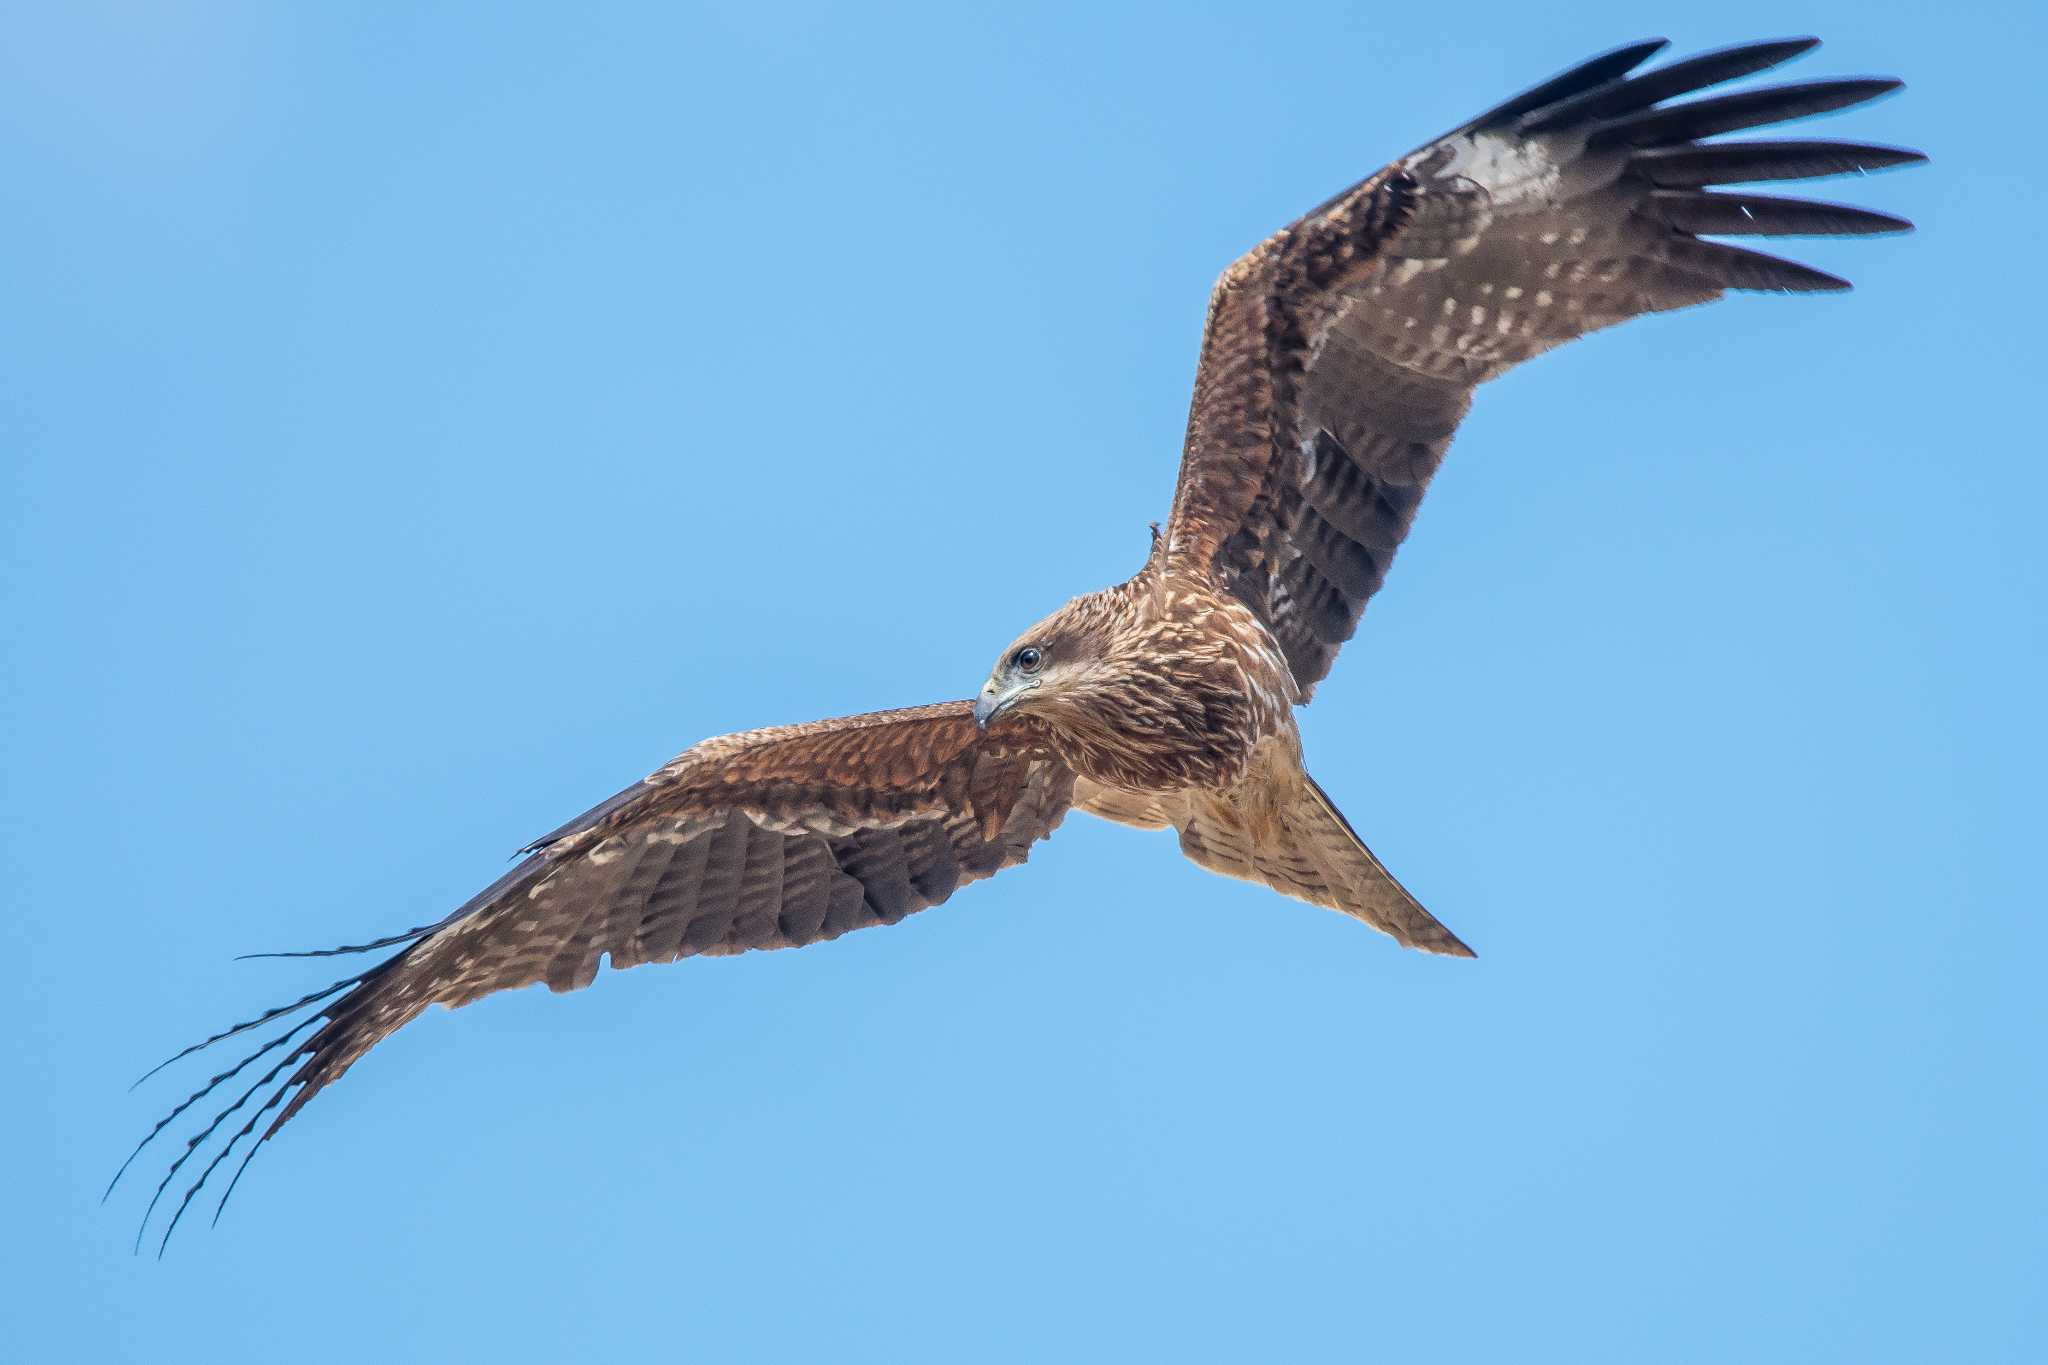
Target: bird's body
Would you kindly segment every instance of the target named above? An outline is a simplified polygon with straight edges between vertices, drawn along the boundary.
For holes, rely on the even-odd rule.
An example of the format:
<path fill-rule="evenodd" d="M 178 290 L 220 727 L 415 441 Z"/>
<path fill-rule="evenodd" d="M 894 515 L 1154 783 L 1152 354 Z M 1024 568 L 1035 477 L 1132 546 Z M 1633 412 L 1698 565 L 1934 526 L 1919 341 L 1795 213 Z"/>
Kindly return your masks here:
<path fill-rule="evenodd" d="M 976 699 L 712 738 L 530 846 L 510 873 L 436 923 L 317 956 L 396 950 L 358 973 L 196 1045 L 271 1026 L 273 1037 L 174 1109 L 151 1138 L 233 1076 L 253 1070 L 253 1083 L 186 1144 L 157 1194 L 220 1132 L 228 1137 L 186 1189 L 170 1225 L 240 1141 L 249 1154 L 372 1047 L 426 1009 L 542 981 L 557 991 L 588 986 L 607 957 L 614 967 L 820 942 L 941 903 L 959 887 L 1022 862 L 1073 808 L 1127 825 L 1172 829 L 1197 864 L 1356 917 L 1409 946 L 1461 957 L 1471 952 L 1388 874 L 1306 769 L 1294 709 L 1310 700 L 1379 587 L 1478 384 L 1591 330 L 1744 289 L 1797 292 L 1847 287 L 1814 269 L 1709 239 L 1717 235 L 1852 234 L 1905 229 L 1904 221 L 1865 210 L 1708 187 L 1874 170 L 1922 159 L 1902 149 L 1816 140 L 1706 142 L 1716 135 L 1849 106 L 1897 87 L 1887 80 L 1818 81 L 1683 98 L 1801 55 L 1813 39 L 1726 48 L 1631 75 L 1662 43 L 1641 43 L 1592 59 L 1497 106 L 1319 206 L 1230 265 L 1213 289 L 1171 514 L 1136 576 L 1073 600 L 1006 647 Z"/>
<path fill-rule="evenodd" d="M 1093 815 L 1142 828 L 1174 827 L 1189 858 L 1212 871 L 1265 884 L 1292 897 L 1352 914 L 1409 946 L 1465 957 L 1471 953 L 1388 874 L 1305 770 L 1295 710 L 1303 697 L 1280 644 L 1258 613 L 1213 575 L 1177 559 L 1171 538 L 1158 537 L 1144 570 L 1123 584 L 1076 599 L 1028 632 L 1003 656 L 1012 662 L 1025 649 L 1039 652 L 1037 668 L 1006 680 L 1001 662 L 977 706 L 991 733 L 1036 743 L 1074 774 L 1073 805 Z"/>
<path fill-rule="evenodd" d="M 1076 599 L 1031 633 L 1057 663 L 1086 650 L 1072 665 L 1078 674 L 1058 695 L 1047 694 L 1029 713 L 1043 726 L 1046 744 L 1078 775 L 1102 786 L 1133 793 L 1165 795 L 1191 789 L 1227 791 L 1248 777 L 1256 749 L 1271 739 L 1296 737 L 1293 711 L 1300 698 L 1278 644 L 1253 611 L 1215 585 L 1155 562 L 1123 584 Z"/>

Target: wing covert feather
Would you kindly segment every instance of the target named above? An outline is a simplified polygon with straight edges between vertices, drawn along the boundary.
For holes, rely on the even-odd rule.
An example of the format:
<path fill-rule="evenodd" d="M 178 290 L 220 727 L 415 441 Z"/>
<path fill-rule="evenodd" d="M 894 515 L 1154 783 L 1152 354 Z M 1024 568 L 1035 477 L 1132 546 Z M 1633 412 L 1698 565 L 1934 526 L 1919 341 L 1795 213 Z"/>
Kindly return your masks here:
<path fill-rule="evenodd" d="M 159 1196 L 238 1111 L 256 1105 L 188 1186 L 178 1214 L 227 1155 L 275 1109 L 243 1160 L 371 1048 L 433 1003 L 457 1007 L 490 994 L 542 982 L 557 992 L 587 987 L 607 956 L 614 967 L 817 943 L 938 905 L 960 887 L 1025 861 L 1033 844 L 1053 832 L 1071 803 L 1074 777 L 1022 724 L 985 736 L 973 722 L 970 703 L 958 702 L 725 736 L 699 743 L 651 776 L 528 846 L 523 863 L 442 921 L 367 946 L 405 945 L 389 958 L 322 992 L 220 1034 L 206 1043 L 264 1026 L 283 1031 L 177 1108 L 173 1119 L 258 1058 L 283 1048 L 281 1058 L 188 1143 L 158 1190 Z"/>
<path fill-rule="evenodd" d="M 1817 45 L 1801 38 L 1747 44 L 1628 74 L 1662 46 L 1661 39 L 1615 50 L 1530 89 L 1343 192 L 1257 247 L 1225 271 L 1211 299 L 1165 552 L 1185 569 L 1213 574 L 1261 614 L 1283 649 L 1305 699 L 1328 671 L 1384 577 L 1478 385 L 1555 346 L 1638 315 L 1710 301 L 1728 289 L 1812 291 L 1847 287 L 1825 272 L 1696 235 L 1837 235 L 1906 230 L 1905 220 L 1845 206 L 1708 189 L 1752 179 L 1795 179 L 1906 164 L 1925 159 L 1902 149 L 1823 141 L 1705 143 L 1698 139 L 1855 105 L 1897 88 L 1895 80 L 1856 79 L 1761 87 L 1677 103 L 1665 102 L 1778 65 Z"/>

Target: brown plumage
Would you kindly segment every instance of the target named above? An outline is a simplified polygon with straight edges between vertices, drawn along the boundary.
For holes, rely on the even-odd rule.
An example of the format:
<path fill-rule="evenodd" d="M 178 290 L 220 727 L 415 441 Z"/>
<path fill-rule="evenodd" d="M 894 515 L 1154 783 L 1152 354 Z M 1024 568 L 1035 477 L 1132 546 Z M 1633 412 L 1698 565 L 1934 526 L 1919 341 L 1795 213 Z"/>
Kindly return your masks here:
<path fill-rule="evenodd" d="M 1135 578 L 1070 602 L 1004 650 L 978 699 L 713 738 L 531 846 L 513 871 L 438 923 L 321 955 L 397 950 L 374 966 L 178 1053 L 269 1026 L 273 1037 L 175 1108 L 143 1145 L 236 1074 L 258 1072 L 239 1098 L 191 1138 L 157 1188 L 149 1212 L 203 1151 L 163 1235 L 238 1144 L 248 1156 L 371 1047 L 425 1010 L 541 981 L 560 992 L 591 984 L 604 957 L 616 967 L 819 942 L 941 903 L 958 887 L 1022 862 L 1072 806 L 1123 824 L 1173 829 L 1194 862 L 1354 916 L 1406 945 L 1458 956 L 1470 951 L 1391 877 L 1304 768 L 1293 712 L 1324 678 L 1382 580 L 1478 384 L 1562 342 L 1638 315 L 1709 301 L 1728 288 L 1798 292 L 1846 287 L 1831 275 L 1696 234 L 1851 234 L 1905 229 L 1904 221 L 1864 210 L 1706 187 L 1879 169 L 1922 159 L 1911 151 L 1832 141 L 1701 142 L 1706 137 L 1854 104 L 1897 87 L 1891 80 L 1821 81 L 1684 101 L 1679 97 L 1774 66 L 1815 46 L 1798 38 L 1722 50 L 1630 76 L 1662 43 L 1642 43 L 1593 59 L 1491 110 L 1330 200 L 1230 265 L 1212 294 L 1172 515 Z"/>

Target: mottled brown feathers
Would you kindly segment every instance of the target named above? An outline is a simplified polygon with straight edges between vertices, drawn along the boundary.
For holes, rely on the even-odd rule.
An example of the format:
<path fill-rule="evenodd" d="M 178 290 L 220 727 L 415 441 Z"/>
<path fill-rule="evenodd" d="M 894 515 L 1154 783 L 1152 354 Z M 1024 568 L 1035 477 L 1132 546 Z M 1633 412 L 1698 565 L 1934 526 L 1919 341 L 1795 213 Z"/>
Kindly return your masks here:
<path fill-rule="evenodd" d="M 1212 299 L 1168 538 L 1174 562 L 1190 573 L 1210 571 L 1268 621 L 1305 695 L 1325 676 L 1384 577 L 1478 384 L 1562 342 L 1635 316 L 1711 300 L 1727 288 L 1796 291 L 1845 287 L 1834 276 L 1694 234 L 1861 233 L 1904 229 L 1904 220 L 1835 205 L 1712 193 L 1701 187 L 1763 177 L 1794 178 L 1909 163 L 1918 153 L 1832 142 L 1703 144 L 1696 139 L 1855 104 L 1896 88 L 1896 81 L 1833 81 L 1757 89 L 1673 105 L 1662 102 L 1782 63 L 1815 45 L 1802 38 L 1744 45 L 1629 76 L 1662 42 L 1633 45 L 1568 71 L 1411 154 L 1284 229 L 1224 272 Z"/>
<path fill-rule="evenodd" d="M 418 942 L 332 1007 L 328 1025 L 302 1044 L 306 1064 L 292 1080 L 303 1085 L 279 1123 L 378 1041 L 432 1003 L 458 1006 L 497 991 L 542 982 L 557 991 L 580 989 L 594 980 L 601 956 L 617 967 L 816 943 L 937 905 L 963 885 L 1025 860 L 1031 845 L 1055 829 L 1070 802 L 1072 774 L 1029 744 L 979 733 L 961 702 L 726 736 L 688 750 L 588 824 L 553 840 L 499 894 Z"/>
<path fill-rule="evenodd" d="M 1076 773 L 1134 791 L 1227 786 L 1243 776 L 1253 748 L 1262 737 L 1290 727 L 1295 688 L 1269 633 L 1247 606 L 1208 582 L 1166 571 L 1154 563 L 1126 583 L 1079 597 L 1022 635 L 1006 654 L 1033 642 L 1045 651 L 1048 664 L 1023 706 L 991 729 L 1004 734 L 1011 723 L 1036 724 L 1046 744 Z"/>
<path fill-rule="evenodd" d="M 650 777 L 533 844 L 523 863 L 442 922 L 365 947 L 406 944 L 395 956 L 314 995 L 225 1031 L 206 1044 L 299 1015 L 298 1021 L 181 1104 L 166 1123 L 262 1058 L 270 1065 L 187 1146 L 157 1189 L 158 1197 L 212 1136 L 228 1130 L 229 1140 L 200 1172 L 170 1223 L 240 1139 L 265 1140 L 373 1046 L 433 1004 L 459 1006 L 491 993 L 542 982 L 558 992 L 588 986 L 606 955 L 615 967 L 820 942 L 942 903 L 959 887 L 1025 861 L 1031 845 L 1056 828 L 1070 804 L 1073 776 L 1023 723 L 991 736 L 977 729 L 968 703 L 957 702 L 724 736 L 695 746 Z M 240 1129 L 224 1127 L 253 1103 Z"/>
<path fill-rule="evenodd" d="M 1385 576 L 1478 385 L 1553 346 L 1635 316 L 1711 300 L 1727 289 L 1810 290 L 1842 287 L 1834 276 L 1698 234 L 1874 233 L 1907 225 L 1867 210 L 1710 188 L 1907 164 L 1917 152 L 1822 140 L 1701 143 L 1700 138 L 1854 104 L 1895 87 L 1891 81 L 1813 82 L 1682 102 L 1682 97 L 1780 63 L 1814 45 L 1799 38 L 1713 52 L 1630 76 L 1662 43 L 1640 43 L 1590 60 L 1499 105 L 1323 204 L 1229 266 L 1212 292 L 1171 515 L 1143 570 L 1128 582 L 1074 599 L 999 655 L 978 699 L 712 738 L 529 846 L 517 867 L 440 922 L 318 956 L 394 948 L 393 956 L 195 1046 L 268 1028 L 268 1040 L 171 1111 L 142 1145 L 244 1072 L 245 1089 L 185 1144 L 144 1216 L 193 1165 L 164 1235 L 239 1144 L 247 1156 L 377 1043 L 424 1010 L 539 982 L 561 992 L 590 984 L 604 959 L 616 967 L 818 943 L 942 903 L 960 887 L 1022 862 L 1074 804 L 1112 821 L 1177 829 L 1184 852 L 1202 866 L 1352 915 L 1417 949 L 1462 956 L 1470 951 L 1388 873 L 1305 770 L 1293 711 L 1325 676 Z"/>

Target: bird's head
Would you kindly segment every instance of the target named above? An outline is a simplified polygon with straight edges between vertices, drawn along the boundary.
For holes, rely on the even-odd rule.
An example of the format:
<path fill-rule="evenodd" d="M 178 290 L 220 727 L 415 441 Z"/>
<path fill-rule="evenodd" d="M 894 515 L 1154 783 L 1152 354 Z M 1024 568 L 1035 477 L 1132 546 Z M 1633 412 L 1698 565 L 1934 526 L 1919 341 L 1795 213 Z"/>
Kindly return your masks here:
<path fill-rule="evenodd" d="M 1077 598 L 1018 637 L 998 657 L 976 700 L 973 715 L 983 730 L 1012 712 L 1053 719 L 1082 700 L 1108 668 L 1108 605 L 1100 593 Z"/>

